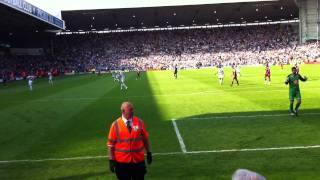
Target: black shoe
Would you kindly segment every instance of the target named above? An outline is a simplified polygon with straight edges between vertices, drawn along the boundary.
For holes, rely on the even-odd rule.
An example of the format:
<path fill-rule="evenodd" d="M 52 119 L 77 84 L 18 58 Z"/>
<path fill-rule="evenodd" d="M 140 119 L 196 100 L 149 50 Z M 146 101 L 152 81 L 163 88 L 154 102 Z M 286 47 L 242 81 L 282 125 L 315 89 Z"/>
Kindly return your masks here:
<path fill-rule="evenodd" d="M 298 110 L 297 108 L 294 112 L 295 116 L 298 116 Z"/>

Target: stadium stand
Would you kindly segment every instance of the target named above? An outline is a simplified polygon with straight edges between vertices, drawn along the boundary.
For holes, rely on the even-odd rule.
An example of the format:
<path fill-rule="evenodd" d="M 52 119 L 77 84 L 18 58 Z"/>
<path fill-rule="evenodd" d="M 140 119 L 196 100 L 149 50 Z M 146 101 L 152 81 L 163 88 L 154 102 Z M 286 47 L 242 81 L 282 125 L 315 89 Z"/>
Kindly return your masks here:
<path fill-rule="evenodd" d="M 64 21 L 53 16 L 39 8 L 23 0 L 17 0 L 13 1 L 9 0 L 0 0 L 0 63 L 0 81 L 7 80 L 17 80 L 25 77 L 30 73 L 39 74 L 44 74 L 44 69 L 48 70 L 52 66 L 59 68 L 61 64 L 55 62 L 50 51 L 50 40 L 56 35 L 54 34 L 64 28 Z"/>
<path fill-rule="evenodd" d="M 247 65 L 257 65 L 266 63 L 275 64 L 283 64 L 307 62 L 312 62 L 318 59 L 320 54 L 316 42 L 310 42 L 303 44 L 299 44 L 299 31 L 297 23 L 281 22 L 281 24 L 271 24 L 270 21 L 278 21 L 282 19 L 291 20 L 296 19 L 298 15 L 298 9 L 294 1 L 277 1 L 271 2 L 238 3 L 151 8 L 138 8 L 110 10 L 97 10 L 63 11 L 62 16 L 66 23 L 66 29 L 57 35 L 51 33 L 63 28 L 40 20 L 6 5 L 2 3 L 1 10 L 2 14 L 13 14 L 4 16 L 3 23 L 13 21 L 17 23 L 5 24 L 9 26 L 1 33 L 0 57 L 2 62 L 0 66 L 1 76 L 10 80 L 25 78 L 29 74 L 34 74 L 41 77 L 46 75 L 48 71 L 52 71 L 54 75 L 76 72 L 88 72 L 93 69 L 108 70 L 118 70 L 122 69 L 131 70 L 138 69 L 142 70 L 169 69 L 176 65 L 182 68 L 195 68 L 213 66 L 220 64 L 227 66 L 234 64 Z M 18 31 L 26 24 L 17 22 L 20 17 L 28 24 L 34 24 L 26 27 L 24 32 Z M 204 25 L 199 28 L 169 28 L 173 26 L 183 26 Z M 264 20 L 270 23 L 260 23 L 253 26 L 246 23 L 260 22 Z M 208 23 L 217 25 L 230 22 L 220 27 L 207 26 Z M 139 31 L 138 28 L 147 28 L 154 27 L 148 31 Z M 100 33 L 107 28 L 115 31 Z M 187 15 L 181 16 L 182 12 L 188 11 Z M 120 28 L 126 32 L 118 32 Z M 216 22 L 208 20 L 213 18 Z M 235 24 L 243 22 L 240 26 Z M 134 22 L 136 26 L 132 30 Z M 104 22 L 100 20 L 106 18 Z"/>
<path fill-rule="evenodd" d="M 141 32 L 114 33 L 104 34 L 95 33 L 91 34 L 85 34 L 63 35 L 57 37 L 57 41 L 59 45 L 56 50 L 56 54 L 59 61 L 64 59 L 72 64 L 83 64 L 86 69 L 97 67 L 104 69 L 132 69 L 137 68 L 145 70 L 152 69 L 167 69 L 172 67 L 176 64 L 182 68 L 196 68 L 200 66 L 213 66 L 219 64 L 229 66 L 233 64 L 250 65 L 254 65 L 263 64 L 267 62 L 271 64 L 288 64 L 294 61 L 301 62 L 307 59 L 314 59 L 319 57 L 319 53 L 314 42 L 301 45 L 298 44 L 298 36 L 291 25 L 279 26 L 281 25 L 265 25 L 263 26 L 231 27 L 212 29 L 202 29 L 184 30 Z"/>

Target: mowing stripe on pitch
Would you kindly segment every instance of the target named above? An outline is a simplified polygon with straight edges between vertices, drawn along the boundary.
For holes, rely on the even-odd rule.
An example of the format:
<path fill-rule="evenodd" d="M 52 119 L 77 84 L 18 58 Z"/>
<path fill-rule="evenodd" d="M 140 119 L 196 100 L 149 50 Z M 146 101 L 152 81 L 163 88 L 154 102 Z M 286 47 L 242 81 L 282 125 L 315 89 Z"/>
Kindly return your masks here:
<path fill-rule="evenodd" d="M 189 120 L 197 120 L 214 119 L 226 119 L 243 118 L 249 118 L 266 117 L 276 117 L 291 116 L 288 114 L 258 114 L 256 115 L 244 115 L 228 116 L 218 116 L 202 117 L 197 117 L 191 118 L 193 117 L 187 118 L 182 118 L 180 119 Z M 305 116 L 320 115 L 320 111 L 319 113 L 313 112 L 315 113 L 302 113 L 299 115 Z"/>
<path fill-rule="evenodd" d="M 157 94 L 145 95 L 129 96 L 125 97 L 128 98 L 138 98 L 155 97 L 182 96 L 191 96 L 198 95 L 196 96 L 208 95 L 219 94 L 223 94 L 230 91 L 231 92 L 239 92 L 239 90 L 244 90 L 255 89 L 253 88 L 235 88 L 237 89 L 225 90 L 223 92 L 214 90 L 212 91 L 204 91 L 187 93 L 167 94 Z M 35 103 L 47 102 L 58 101 L 94 101 L 98 99 L 120 99 L 124 97 L 102 97 L 104 98 L 98 97 L 65 97 L 61 98 L 57 97 L 59 98 L 49 98 L 34 100 L 30 102 Z M 256 93 L 262 92 L 260 93 L 266 92 L 265 89 L 260 89 L 262 90 L 257 90 L 247 91 L 250 92 L 258 92 Z M 289 91 L 286 89 L 271 89 L 273 90 L 268 90 L 268 92 L 275 91 Z M 313 86 L 311 90 L 320 89 L 320 88 L 314 87 Z M 21 100 L 15 100 L 13 99 L 10 101 L 21 102 Z M 304 91 L 307 90 L 309 89 L 305 89 Z"/>
<path fill-rule="evenodd" d="M 106 158 L 109 156 L 80 156 L 78 157 L 59 158 L 51 158 L 41 159 L 25 160 L 27 159 L 23 160 L 12 160 L 0 161 L 0 165 L 2 162 L 2 164 L 9 163 L 30 162 L 37 162 L 54 161 L 61 161 L 76 160 L 80 160 L 93 159 L 97 159 Z"/>
<path fill-rule="evenodd" d="M 173 120 L 172 118 L 172 122 L 176 135 L 180 145 L 182 152 L 185 153 L 187 152 L 185 144 L 182 137 L 180 133 L 177 125 L 174 118 Z"/>
<path fill-rule="evenodd" d="M 242 149 L 233 149 L 217 150 L 197 151 L 177 152 L 169 152 L 157 153 L 153 153 L 153 155 L 158 156 L 174 155 L 185 154 L 195 154 L 214 153 L 218 153 L 239 152 L 244 152 L 265 151 L 288 150 L 309 149 L 313 149 L 320 148 L 320 145 L 311 145 L 309 146 L 298 146 L 280 147 L 262 148 Z M 107 156 L 79 156 L 79 157 L 59 158 L 38 159 L 20 160 L 12 160 L 0 161 L 0 164 L 17 163 L 39 162 L 52 161 L 58 161 L 79 160 L 100 159 L 104 159 L 109 157 Z"/>

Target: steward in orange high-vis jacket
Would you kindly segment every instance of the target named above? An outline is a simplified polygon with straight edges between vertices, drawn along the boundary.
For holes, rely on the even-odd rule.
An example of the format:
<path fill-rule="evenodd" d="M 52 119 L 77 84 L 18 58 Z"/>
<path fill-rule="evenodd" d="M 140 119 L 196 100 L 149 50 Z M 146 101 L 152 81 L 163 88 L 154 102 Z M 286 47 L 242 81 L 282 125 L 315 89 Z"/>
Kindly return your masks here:
<path fill-rule="evenodd" d="M 146 173 L 146 167 L 144 159 L 145 150 L 147 153 L 147 163 L 150 164 L 152 163 L 152 156 L 149 143 L 148 134 L 145 128 L 143 121 L 137 117 L 133 115 L 133 105 L 129 102 L 123 102 L 121 108 L 122 116 L 112 123 L 109 133 L 107 144 L 109 152 L 110 164 L 110 168 L 111 172 L 115 172 L 118 179 L 121 180 L 143 180 Z"/>

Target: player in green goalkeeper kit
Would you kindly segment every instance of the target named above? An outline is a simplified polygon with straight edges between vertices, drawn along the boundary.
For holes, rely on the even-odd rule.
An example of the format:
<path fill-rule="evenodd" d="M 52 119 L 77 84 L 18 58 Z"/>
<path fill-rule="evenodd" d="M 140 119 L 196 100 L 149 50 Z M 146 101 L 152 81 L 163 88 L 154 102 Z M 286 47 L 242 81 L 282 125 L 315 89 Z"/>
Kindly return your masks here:
<path fill-rule="evenodd" d="M 290 114 L 293 115 L 298 116 L 298 111 L 299 107 L 301 104 L 301 97 L 299 85 L 299 80 L 304 81 L 308 80 L 306 76 L 302 77 L 298 72 L 296 67 L 292 67 L 292 74 L 291 74 L 287 76 L 287 81 L 286 79 L 285 84 L 289 84 L 289 90 L 290 108 Z M 296 109 L 293 109 L 294 103 L 294 99 L 298 100 L 297 101 L 295 108 Z"/>

